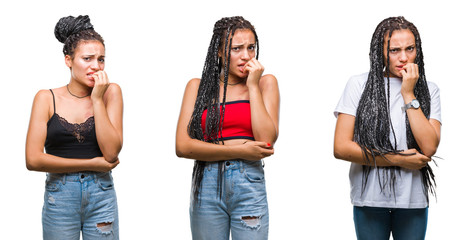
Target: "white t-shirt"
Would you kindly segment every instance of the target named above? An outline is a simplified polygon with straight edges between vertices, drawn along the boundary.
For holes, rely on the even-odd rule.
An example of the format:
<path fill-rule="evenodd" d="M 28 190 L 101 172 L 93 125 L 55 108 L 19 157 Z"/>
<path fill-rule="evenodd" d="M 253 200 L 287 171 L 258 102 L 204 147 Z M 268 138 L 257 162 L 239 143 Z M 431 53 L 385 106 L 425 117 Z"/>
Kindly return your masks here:
<path fill-rule="evenodd" d="M 382 190 L 379 184 L 379 174 L 383 184 L 384 180 L 385 170 L 371 167 L 366 188 L 362 192 L 363 182 L 363 167 L 359 164 L 351 163 L 350 172 L 349 174 L 351 187 L 351 201 L 354 206 L 387 207 L 385 208 L 424 208 L 428 206 L 421 178 L 421 174 L 419 170 L 412 170 L 401 168 L 400 174 L 396 173 L 395 188 L 395 197 L 392 188 L 388 185 Z M 400 78 L 390 78 L 390 107 L 391 119 L 395 132 L 397 144 L 396 149 L 401 150 L 407 150 L 406 137 L 406 122 L 405 124 L 406 113 L 401 108 L 405 104 L 400 92 L 402 81 Z M 339 113 L 343 113 L 355 116 L 358 105 L 368 77 L 368 73 L 364 73 L 350 78 L 334 112 L 336 118 Z M 437 120 L 441 123 L 441 112 L 439 90 L 435 83 L 427 82 L 431 98 L 431 109 L 430 118 Z M 393 145 L 395 145 L 392 132 L 390 130 L 390 138 Z M 385 86 L 387 86 L 387 80 L 385 77 Z"/>

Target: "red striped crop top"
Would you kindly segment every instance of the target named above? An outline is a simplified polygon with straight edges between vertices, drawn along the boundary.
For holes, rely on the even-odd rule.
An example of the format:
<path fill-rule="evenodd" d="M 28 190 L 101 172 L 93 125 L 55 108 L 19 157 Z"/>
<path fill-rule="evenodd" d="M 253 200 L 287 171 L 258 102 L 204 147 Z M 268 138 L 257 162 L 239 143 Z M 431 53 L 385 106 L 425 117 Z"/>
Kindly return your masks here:
<path fill-rule="evenodd" d="M 222 125 L 222 139 L 220 134 L 218 134 L 218 140 L 245 139 L 254 140 L 251 123 L 250 100 L 237 100 L 239 101 L 226 102 L 225 105 L 224 121 Z M 204 110 L 201 121 L 202 129 L 205 135 L 206 124 L 206 120 L 207 110 Z M 221 111 L 222 113 L 222 106 L 220 106 Z"/>

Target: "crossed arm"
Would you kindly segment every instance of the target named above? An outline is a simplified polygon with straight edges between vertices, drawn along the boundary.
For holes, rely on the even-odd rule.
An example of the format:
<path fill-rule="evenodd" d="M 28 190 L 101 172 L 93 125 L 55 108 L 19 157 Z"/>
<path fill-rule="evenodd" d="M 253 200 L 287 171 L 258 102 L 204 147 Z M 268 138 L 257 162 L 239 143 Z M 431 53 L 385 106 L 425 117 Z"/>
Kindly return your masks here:
<path fill-rule="evenodd" d="M 47 123 L 53 113 L 52 96 L 48 90 L 41 90 L 36 95 L 33 104 L 26 142 L 26 166 L 29 170 L 60 173 L 84 171 L 95 171 L 104 172 L 109 171 L 119 164 L 118 155 L 122 145 L 122 97 L 120 87 L 116 84 L 110 84 L 107 90 L 103 96 L 102 102 L 93 103 L 95 120 L 95 126 L 97 138 L 103 157 L 97 157 L 90 159 L 79 159 L 63 158 L 44 153 L 44 146 L 47 134 Z"/>
<path fill-rule="evenodd" d="M 279 93 L 276 79 L 271 75 L 267 75 L 261 77 L 257 88 L 249 88 L 251 108 L 251 118 L 253 132 L 254 136 L 257 141 L 249 141 L 244 144 L 224 145 L 220 145 L 204 142 L 196 139 L 192 139 L 188 134 L 187 129 L 194 107 L 200 81 L 201 80 L 197 78 L 190 80 L 186 87 L 178 122 L 176 136 L 176 153 L 178 157 L 207 161 L 215 161 L 239 158 L 249 160 L 259 160 L 274 154 L 273 145 L 277 138 L 278 131 L 279 111 Z"/>

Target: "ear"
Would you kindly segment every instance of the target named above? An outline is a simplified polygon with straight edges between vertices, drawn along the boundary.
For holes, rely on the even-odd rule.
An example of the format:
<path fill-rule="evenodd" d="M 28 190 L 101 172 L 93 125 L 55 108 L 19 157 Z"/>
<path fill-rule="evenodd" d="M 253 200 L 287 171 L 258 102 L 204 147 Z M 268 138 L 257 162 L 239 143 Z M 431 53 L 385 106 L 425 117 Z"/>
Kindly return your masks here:
<path fill-rule="evenodd" d="M 71 68 L 72 64 L 72 57 L 70 55 L 66 55 L 65 58 L 65 62 L 67 66 L 67 67 Z"/>

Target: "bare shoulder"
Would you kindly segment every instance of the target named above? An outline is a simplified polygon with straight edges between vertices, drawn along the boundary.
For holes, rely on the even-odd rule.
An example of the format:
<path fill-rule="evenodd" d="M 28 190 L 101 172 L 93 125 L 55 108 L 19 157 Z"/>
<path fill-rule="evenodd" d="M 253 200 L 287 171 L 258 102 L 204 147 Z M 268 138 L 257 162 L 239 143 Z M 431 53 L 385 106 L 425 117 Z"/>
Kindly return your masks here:
<path fill-rule="evenodd" d="M 180 134 L 186 135 L 187 134 L 186 130 L 192 114 L 198 93 L 198 89 L 201 81 L 199 78 L 194 78 L 190 80 L 189 80 L 186 86 L 184 94 L 180 111 L 178 127 L 177 133 L 178 132 L 177 136 L 180 136 Z"/>
<path fill-rule="evenodd" d="M 122 91 L 120 87 L 117 83 L 110 83 L 108 88 L 104 96 L 105 101 L 112 99 L 122 99 Z"/>
<path fill-rule="evenodd" d="M 186 86 L 184 95 L 185 97 L 189 96 L 193 96 L 194 94 L 195 98 L 198 93 L 198 89 L 200 85 L 201 80 L 199 79 L 201 78 L 191 78 L 193 79 L 189 80 Z"/>
<path fill-rule="evenodd" d="M 46 105 L 50 102 L 51 104 L 53 100 L 53 96 L 50 90 L 46 89 L 42 89 L 44 90 L 39 90 L 36 94 L 34 99 L 34 103 L 37 104 L 46 104 Z"/>
<path fill-rule="evenodd" d="M 122 91 L 120 86 L 116 83 L 110 83 L 108 88 L 107 91 L 108 91 L 112 94 L 120 94 L 121 96 Z"/>
<path fill-rule="evenodd" d="M 201 79 L 199 78 L 193 78 L 187 83 L 186 90 L 190 89 L 194 89 L 198 90 L 199 84 L 200 86 Z"/>
<path fill-rule="evenodd" d="M 261 88 L 262 89 L 278 89 L 278 83 L 277 79 L 274 75 L 270 74 L 265 74 L 267 75 L 263 75 L 260 80 L 259 85 Z"/>
<path fill-rule="evenodd" d="M 198 94 L 198 90 L 200 83 L 201 80 L 198 78 L 193 78 L 187 83 L 184 94 L 182 106 L 182 109 L 191 113 L 193 110 L 193 106 L 195 103 Z"/>
<path fill-rule="evenodd" d="M 36 94 L 34 99 L 32 112 L 35 113 L 39 113 L 39 115 L 44 116 L 44 119 L 47 115 L 50 119 L 54 111 L 53 106 L 53 100 L 54 102 L 53 96 L 50 90 L 46 89 L 42 90 L 39 90 Z"/>

